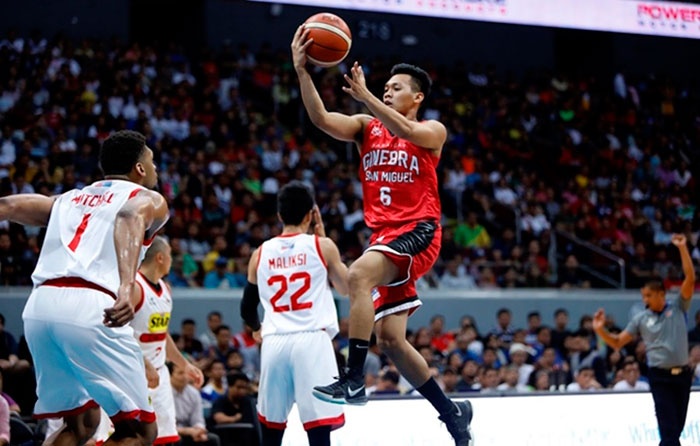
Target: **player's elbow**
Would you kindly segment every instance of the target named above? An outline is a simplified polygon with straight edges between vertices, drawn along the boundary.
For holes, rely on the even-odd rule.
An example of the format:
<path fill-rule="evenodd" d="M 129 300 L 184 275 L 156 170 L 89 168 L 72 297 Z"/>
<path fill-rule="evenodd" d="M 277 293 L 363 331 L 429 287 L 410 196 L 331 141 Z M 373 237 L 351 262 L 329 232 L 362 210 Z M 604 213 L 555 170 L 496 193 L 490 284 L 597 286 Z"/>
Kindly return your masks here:
<path fill-rule="evenodd" d="M 329 128 L 328 120 L 328 113 L 324 110 L 308 110 L 309 117 L 313 125 L 325 131 Z"/>

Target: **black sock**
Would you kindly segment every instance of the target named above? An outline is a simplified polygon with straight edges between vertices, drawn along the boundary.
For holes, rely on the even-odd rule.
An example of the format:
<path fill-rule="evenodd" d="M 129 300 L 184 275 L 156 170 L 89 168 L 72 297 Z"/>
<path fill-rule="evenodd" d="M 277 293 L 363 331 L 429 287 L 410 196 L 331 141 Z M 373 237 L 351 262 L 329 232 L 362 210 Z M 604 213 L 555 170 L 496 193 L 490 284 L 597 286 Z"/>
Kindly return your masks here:
<path fill-rule="evenodd" d="M 362 377 L 363 375 L 364 366 L 369 347 L 369 341 L 355 338 L 349 338 L 349 352 L 348 363 L 349 375 L 354 378 Z"/>
<path fill-rule="evenodd" d="M 284 431 L 283 429 L 274 429 L 270 428 L 263 424 L 261 426 L 262 430 L 263 446 L 281 446 L 282 442 Z"/>
<path fill-rule="evenodd" d="M 308 430 L 307 434 L 309 441 L 309 446 L 330 446 L 330 438 L 331 426 L 320 426 Z"/>
<path fill-rule="evenodd" d="M 419 393 L 429 401 L 439 413 L 441 415 L 446 415 L 456 410 L 454 403 L 446 396 L 432 376 L 426 383 L 416 389 Z"/>

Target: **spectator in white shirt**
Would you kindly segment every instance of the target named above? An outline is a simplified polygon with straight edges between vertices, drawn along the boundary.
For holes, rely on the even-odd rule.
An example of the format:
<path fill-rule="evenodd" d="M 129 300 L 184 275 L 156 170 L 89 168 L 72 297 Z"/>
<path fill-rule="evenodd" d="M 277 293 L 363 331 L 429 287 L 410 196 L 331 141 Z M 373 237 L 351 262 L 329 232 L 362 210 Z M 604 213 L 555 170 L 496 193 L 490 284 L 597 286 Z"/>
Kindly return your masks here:
<path fill-rule="evenodd" d="M 511 365 L 516 367 L 519 373 L 518 384 L 523 386 L 527 384 L 530 376 L 534 369 L 534 365 L 526 363 L 528 356 L 534 354 L 535 352 L 532 348 L 520 343 L 514 343 L 510 346 L 509 353 Z"/>
<path fill-rule="evenodd" d="M 513 206 L 516 202 L 518 197 L 516 193 L 509 186 L 505 178 L 501 178 L 499 182 L 497 187 L 494 188 L 494 196 L 496 200 L 502 204 L 509 206 Z"/>
<path fill-rule="evenodd" d="M 594 391 L 602 389 L 602 386 L 596 381 L 593 368 L 588 366 L 584 366 L 578 370 L 575 378 L 575 382 L 569 384 L 566 389 L 569 392 L 577 392 Z"/>
<path fill-rule="evenodd" d="M 626 359 L 623 370 L 623 377 L 625 378 L 614 385 L 613 390 L 624 391 L 632 391 L 636 390 L 641 391 L 650 391 L 649 383 L 639 380 L 640 374 L 639 364 L 634 360 L 627 361 Z"/>

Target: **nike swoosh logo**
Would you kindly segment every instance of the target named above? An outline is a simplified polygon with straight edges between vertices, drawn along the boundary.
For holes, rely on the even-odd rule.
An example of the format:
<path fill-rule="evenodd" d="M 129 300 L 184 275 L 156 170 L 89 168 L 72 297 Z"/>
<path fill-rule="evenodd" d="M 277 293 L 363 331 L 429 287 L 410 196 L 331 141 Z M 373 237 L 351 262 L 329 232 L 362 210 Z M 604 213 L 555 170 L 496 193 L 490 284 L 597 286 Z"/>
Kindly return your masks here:
<path fill-rule="evenodd" d="M 459 406 L 460 405 L 455 405 L 455 406 L 457 410 L 457 416 L 460 417 L 462 416 L 462 412 Z"/>
<path fill-rule="evenodd" d="M 350 397 L 354 397 L 355 396 L 365 388 L 364 384 L 363 386 L 354 390 L 349 387 L 348 388 L 348 393 Z"/>

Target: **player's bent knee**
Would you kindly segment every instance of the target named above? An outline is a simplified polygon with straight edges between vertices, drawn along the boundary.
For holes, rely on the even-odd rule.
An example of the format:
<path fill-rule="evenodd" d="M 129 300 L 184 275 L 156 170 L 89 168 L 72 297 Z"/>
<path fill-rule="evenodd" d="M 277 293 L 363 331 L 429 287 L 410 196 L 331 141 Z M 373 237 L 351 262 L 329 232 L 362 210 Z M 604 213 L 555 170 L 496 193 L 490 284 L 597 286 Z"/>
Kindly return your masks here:
<path fill-rule="evenodd" d="M 381 350 L 391 357 L 394 353 L 400 352 L 406 339 L 395 336 L 391 334 L 385 335 L 379 334 L 377 339 L 377 343 Z"/>
<path fill-rule="evenodd" d="M 365 291 L 369 290 L 375 285 L 370 282 L 369 274 L 364 267 L 352 268 L 352 265 L 348 272 L 348 284 L 351 291 L 350 295 L 352 299 L 356 291 Z"/>

